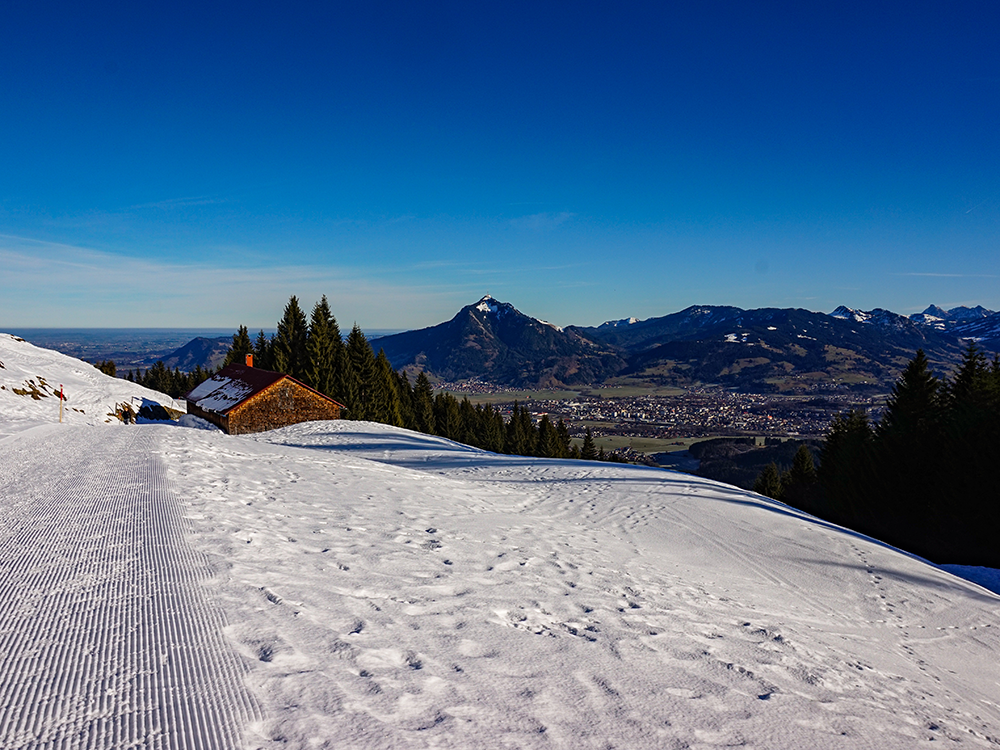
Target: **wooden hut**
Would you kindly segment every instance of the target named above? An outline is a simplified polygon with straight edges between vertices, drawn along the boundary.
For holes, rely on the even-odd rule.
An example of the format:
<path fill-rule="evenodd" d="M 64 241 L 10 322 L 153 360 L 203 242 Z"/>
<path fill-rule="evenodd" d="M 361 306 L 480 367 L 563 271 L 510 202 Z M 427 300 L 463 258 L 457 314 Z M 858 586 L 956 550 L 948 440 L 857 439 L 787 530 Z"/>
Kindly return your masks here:
<path fill-rule="evenodd" d="M 244 434 L 264 431 L 307 421 L 339 419 L 345 406 L 285 374 L 250 367 L 248 358 L 248 365 L 229 365 L 190 391 L 186 396 L 188 413 L 207 420 L 229 434 Z"/>

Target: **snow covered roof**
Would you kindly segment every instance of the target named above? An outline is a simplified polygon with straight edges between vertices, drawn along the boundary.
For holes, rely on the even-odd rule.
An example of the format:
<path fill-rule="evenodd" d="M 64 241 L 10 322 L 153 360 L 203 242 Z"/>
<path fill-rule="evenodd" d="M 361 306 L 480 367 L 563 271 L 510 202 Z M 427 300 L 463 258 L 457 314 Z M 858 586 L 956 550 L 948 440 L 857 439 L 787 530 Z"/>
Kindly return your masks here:
<path fill-rule="evenodd" d="M 235 364 L 225 367 L 210 378 L 194 388 L 186 396 L 186 400 L 204 410 L 224 414 L 249 398 L 285 378 L 293 379 L 284 374 Z"/>

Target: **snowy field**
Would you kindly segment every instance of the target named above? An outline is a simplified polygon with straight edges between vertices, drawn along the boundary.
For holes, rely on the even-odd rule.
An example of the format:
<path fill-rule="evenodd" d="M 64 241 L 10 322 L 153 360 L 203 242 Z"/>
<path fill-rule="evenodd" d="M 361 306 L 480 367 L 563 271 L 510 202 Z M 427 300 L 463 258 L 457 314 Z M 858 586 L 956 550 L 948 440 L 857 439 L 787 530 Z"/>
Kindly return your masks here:
<path fill-rule="evenodd" d="M 247 437 L 161 425 L 54 424 L 33 398 L 8 399 L 0 394 L 0 557 L 0 747 L 341 748 L 713 748 L 1000 747 L 1000 596 L 920 560 L 743 490 L 683 475 L 641 467 L 499 456 L 395 428 L 356 422 L 312 423 Z M 9 377 L 12 346 L 0 337 L 0 385 Z M 39 373 L 49 381 L 65 375 L 55 360 Z"/>

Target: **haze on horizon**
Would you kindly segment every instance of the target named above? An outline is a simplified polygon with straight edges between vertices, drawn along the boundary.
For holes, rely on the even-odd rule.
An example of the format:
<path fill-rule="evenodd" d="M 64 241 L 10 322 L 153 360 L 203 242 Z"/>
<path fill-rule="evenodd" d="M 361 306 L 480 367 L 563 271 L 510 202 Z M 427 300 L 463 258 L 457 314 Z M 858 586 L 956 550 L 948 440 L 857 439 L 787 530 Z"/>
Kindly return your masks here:
<path fill-rule="evenodd" d="M 435 325 L 487 293 L 554 324 L 596 325 L 608 319 L 660 316 L 694 304 L 795 307 L 827 312 L 841 304 L 911 313 L 933 305 L 1000 307 L 1000 193 L 995 166 L 1000 155 L 1000 50 L 993 39 L 1000 9 L 989 3 L 810 6 L 703 3 L 689 7 L 548 3 L 327 6 L 295 2 L 272 8 L 181 2 L 162 7 L 97 4 L 7 7 L 0 29 L 0 270 L 0 327 L 272 327 L 291 293 L 308 306 L 326 293 L 341 325 L 400 330 Z"/>

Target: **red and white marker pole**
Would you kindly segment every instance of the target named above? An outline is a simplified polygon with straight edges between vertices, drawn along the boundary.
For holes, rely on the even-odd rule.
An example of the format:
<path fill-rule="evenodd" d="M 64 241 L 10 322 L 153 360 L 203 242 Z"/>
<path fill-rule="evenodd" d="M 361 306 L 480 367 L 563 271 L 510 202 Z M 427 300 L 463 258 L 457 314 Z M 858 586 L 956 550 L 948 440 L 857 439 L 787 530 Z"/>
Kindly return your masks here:
<path fill-rule="evenodd" d="M 63 419 L 63 400 L 64 402 L 63 386 L 64 385 L 60 384 L 59 400 L 60 406 L 59 418 L 59 422 L 62 423 Z"/>

